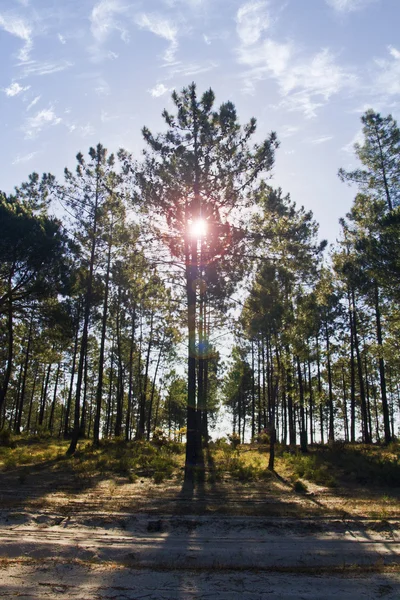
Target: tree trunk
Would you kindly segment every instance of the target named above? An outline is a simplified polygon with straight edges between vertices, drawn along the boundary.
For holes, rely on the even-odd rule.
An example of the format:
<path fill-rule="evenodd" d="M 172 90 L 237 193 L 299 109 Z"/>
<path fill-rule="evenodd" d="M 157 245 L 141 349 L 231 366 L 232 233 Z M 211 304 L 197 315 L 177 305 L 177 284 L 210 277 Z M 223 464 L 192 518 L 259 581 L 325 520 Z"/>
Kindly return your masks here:
<path fill-rule="evenodd" d="M 382 335 L 381 318 L 380 307 L 379 290 L 375 280 L 374 285 L 376 327 L 376 331 L 379 354 L 379 369 L 380 379 L 381 397 L 384 427 L 385 444 L 389 444 L 392 440 L 390 425 L 389 409 L 388 407 L 386 386 L 385 363 L 383 356 L 383 344 Z"/>
<path fill-rule="evenodd" d="M 104 362 L 108 310 L 109 282 L 110 277 L 112 238 L 112 226 L 109 238 L 106 267 L 105 284 L 103 307 L 102 322 L 99 357 L 98 374 L 98 379 L 97 383 L 95 404 L 96 406 L 93 430 L 93 441 L 95 446 L 98 446 L 100 441 L 100 427 L 101 411 L 103 392 Z"/>

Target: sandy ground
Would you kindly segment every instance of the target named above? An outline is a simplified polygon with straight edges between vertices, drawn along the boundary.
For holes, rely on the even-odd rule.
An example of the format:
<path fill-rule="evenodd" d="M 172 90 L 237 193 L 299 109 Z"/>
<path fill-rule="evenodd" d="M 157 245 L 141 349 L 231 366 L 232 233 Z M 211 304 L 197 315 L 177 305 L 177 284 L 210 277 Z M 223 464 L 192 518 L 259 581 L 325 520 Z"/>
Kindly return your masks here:
<path fill-rule="evenodd" d="M 11 565 L 0 570 L 1 598 L 27 600 L 37 599 L 50 600 L 62 599 L 73 600 L 168 600 L 172 599 L 181 600 L 207 599 L 230 600 L 298 599 L 317 600 L 374 600 L 378 599 L 397 600 L 400 596 L 400 581 L 398 575 L 390 574 L 377 574 L 345 576 L 315 575 L 272 573 L 252 571 L 209 571 L 171 570 L 165 571 L 144 569 L 142 570 L 104 565 L 79 565 L 42 563 L 42 565 Z"/>
<path fill-rule="evenodd" d="M 207 516 L 163 516 L 146 515 L 83 513 L 67 517 L 49 512 L 36 513 L 3 511 L 0 518 L 0 597 L 32 599 L 77 598 L 81 600 L 103 598 L 139 599 L 144 598 L 175 599 L 213 598 L 221 600 L 245 598 L 362 599 L 386 598 L 391 600 L 400 599 L 400 574 L 398 569 L 400 550 L 400 531 L 398 522 L 379 523 L 369 520 L 304 519 Z"/>
<path fill-rule="evenodd" d="M 0 598 L 88 600 L 107 599 L 196 599 L 237 600 L 256 599 L 351 600 L 400 599 L 400 520 L 398 490 L 375 508 L 370 490 L 332 491 L 315 487 L 307 494 L 298 494 L 283 480 L 244 485 L 228 481 L 209 485 L 190 494 L 182 493 L 180 482 L 172 481 L 159 486 L 145 479 L 129 484 L 125 478 L 106 479 L 51 471 L 45 466 L 26 472 L 22 469 L 0 474 Z"/>

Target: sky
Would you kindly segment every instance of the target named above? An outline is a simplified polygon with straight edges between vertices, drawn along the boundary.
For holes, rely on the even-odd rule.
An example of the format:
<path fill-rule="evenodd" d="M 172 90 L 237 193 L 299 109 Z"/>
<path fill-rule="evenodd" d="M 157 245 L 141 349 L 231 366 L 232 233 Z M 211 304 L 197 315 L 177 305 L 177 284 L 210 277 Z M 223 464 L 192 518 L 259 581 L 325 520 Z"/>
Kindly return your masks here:
<path fill-rule="evenodd" d="M 281 143 L 276 158 L 271 184 L 290 194 L 295 202 L 312 211 L 320 227 L 320 236 L 333 243 L 339 234 L 338 220 L 349 210 L 355 191 L 339 181 L 336 173 L 341 166 L 349 170 L 357 164 L 352 145 L 361 138 L 360 116 L 368 108 L 400 118 L 400 0 L 150 0 L 134 2 L 130 0 L 0 0 L 0 85 L 1 133 L 0 156 L 1 171 L 0 190 L 10 192 L 33 172 L 51 172 L 61 178 L 65 166 L 74 168 L 76 154 L 100 142 L 113 152 L 124 146 L 138 158 L 144 145 L 140 129 L 146 124 L 154 133 L 163 129 L 162 110 L 172 110 L 171 92 L 195 81 L 200 93 L 211 87 L 215 91 L 217 104 L 230 100 L 235 103 L 241 124 L 256 116 L 258 142 L 275 130 Z"/>

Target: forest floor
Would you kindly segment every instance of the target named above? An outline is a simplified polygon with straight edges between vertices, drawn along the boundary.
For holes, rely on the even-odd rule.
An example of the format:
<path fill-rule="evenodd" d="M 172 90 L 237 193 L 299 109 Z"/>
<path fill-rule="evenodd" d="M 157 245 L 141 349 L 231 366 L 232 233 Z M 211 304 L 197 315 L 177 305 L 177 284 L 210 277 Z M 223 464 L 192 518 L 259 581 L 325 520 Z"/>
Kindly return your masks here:
<path fill-rule="evenodd" d="M 362 448 L 312 449 L 308 457 L 278 453 L 275 474 L 264 471 L 268 455 L 265 448 L 246 446 L 234 450 L 227 447 L 215 448 L 206 456 L 204 470 L 192 490 L 182 489 L 183 456 L 178 447 L 172 452 L 142 444 L 139 452 L 135 446 L 114 445 L 95 452 L 86 445 L 72 458 L 64 458 L 65 443 L 22 441 L 10 449 L 0 448 L 0 598 L 51 599 L 58 598 L 87 600 L 112 598 L 131 599 L 235 599 L 288 598 L 353 600 L 382 598 L 392 600 L 400 598 L 400 487 L 398 446 L 388 450 Z"/>

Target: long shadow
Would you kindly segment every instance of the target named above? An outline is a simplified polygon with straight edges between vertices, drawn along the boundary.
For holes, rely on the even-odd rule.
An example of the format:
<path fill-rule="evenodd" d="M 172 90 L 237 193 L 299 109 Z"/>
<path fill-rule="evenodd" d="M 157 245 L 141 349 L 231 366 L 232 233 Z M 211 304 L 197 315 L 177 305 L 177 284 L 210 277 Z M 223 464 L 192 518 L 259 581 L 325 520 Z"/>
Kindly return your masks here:
<path fill-rule="evenodd" d="M 193 594 L 199 597 L 202 592 L 206 593 L 206 573 L 211 575 L 215 572 L 222 573 L 226 572 L 228 584 L 232 576 L 224 565 L 224 558 L 222 554 L 222 563 L 215 564 L 208 560 L 209 555 L 207 545 L 213 538 L 212 528 L 202 529 L 205 514 L 211 512 L 215 515 L 211 521 L 216 524 L 221 519 L 229 525 L 229 515 L 242 513 L 242 505 L 238 504 L 233 512 L 229 504 L 232 499 L 239 501 L 243 488 L 239 482 L 226 498 L 222 496 L 229 486 L 225 486 L 223 481 L 219 481 L 219 475 L 211 450 L 205 449 L 203 459 L 199 463 L 192 486 L 183 486 L 175 496 L 176 508 L 167 519 L 161 503 L 158 513 L 143 516 L 146 527 L 143 538 L 149 539 L 150 561 L 146 568 L 151 570 L 150 580 L 156 592 L 157 581 L 164 581 L 163 577 L 169 577 L 169 592 L 161 588 L 159 598 L 170 597 L 182 600 Z M 135 556 L 137 536 L 134 530 L 131 535 L 135 542 L 121 550 L 121 545 L 113 547 L 111 540 L 100 555 L 97 561 L 112 560 L 124 567 L 117 578 L 110 572 L 101 574 L 101 587 L 116 593 L 122 593 L 123 589 L 141 592 L 139 580 L 144 567 L 140 563 L 140 556 Z M 264 568 L 261 556 L 268 546 L 261 543 L 249 547 L 258 563 L 242 568 L 243 577 L 248 577 L 252 568 Z M 84 586 L 95 577 L 88 571 L 80 571 L 77 578 L 72 582 Z M 369 558 L 368 546 L 359 542 L 355 542 L 361 563 Z M 294 544 L 289 524 L 284 530 L 279 528 L 281 540 Z M 258 512 L 256 503 L 251 500 L 248 506 L 255 516 L 262 517 L 267 516 L 265 511 Z M 256 526 L 268 536 L 268 523 L 265 519 L 259 518 Z M 43 577 L 33 572 L 29 576 L 27 583 L 32 585 L 39 580 L 43 581 Z M 58 461 L 49 461 L 41 464 L 39 469 L 45 470 Z M 232 552 L 239 564 L 241 559 L 233 541 Z M 216 533 L 226 545 L 228 540 L 223 540 L 224 529 L 220 526 Z M 290 484 L 275 471 L 275 476 L 281 483 Z M 65 580 L 66 592 L 71 580 Z M 388 579 L 387 584 L 389 590 L 392 581 Z M 236 544 L 241 543 L 238 533 Z M 62 586 L 63 581 L 58 581 L 58 587 Z M 293 573 L 289 570 L 288 575 L 295 573 L 295 567 Z M 87 544 L 82 544 L 83 551 Z M 383 573 L 381 581 L 385 581 Z M 207 563 L 208 567 L 200 566 Z M 386 550 L 390 550 L 389 543 Z"/>

